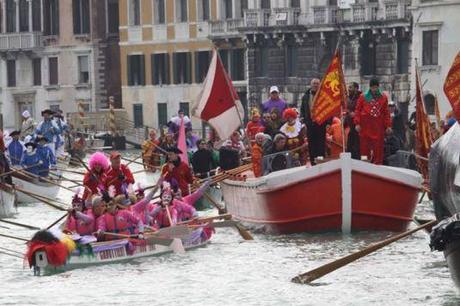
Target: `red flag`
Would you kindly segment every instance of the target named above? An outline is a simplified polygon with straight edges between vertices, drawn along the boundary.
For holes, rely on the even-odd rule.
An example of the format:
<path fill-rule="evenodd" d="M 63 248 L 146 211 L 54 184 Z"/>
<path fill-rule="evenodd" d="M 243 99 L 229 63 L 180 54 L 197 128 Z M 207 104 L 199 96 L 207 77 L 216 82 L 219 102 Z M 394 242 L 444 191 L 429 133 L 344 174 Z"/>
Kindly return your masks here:
<path fill-rule="evenodd" d="M 344 77 L 342 67 L 340 52 L 337 49 L 333 58 L 321 83 L 320 87 L 314 99 L 312 111 L 312 119 L 319 124 L 322 124 L 331 117 L 340 115 L 342 105 L 345 109 L 345 99 L 346 91 Z"/>
<path fill-rule="evenodd" d="M 184 120 L 185 119 L 181 118 L 180 129 L 179 127 L 178 144 L 178 149 L 182 151 L 183 152 L 179 155 L 182 161 L 189 165 L 188 158 L 186 140 L 185 129 Z"/>
<path fill-rule="evenodd" d="M 451 104 L 457 120 L 460 120 L 460 51 L 456 57 L 447 75 L 444 85 L 444 91 L 450 103 Z"/>
<path fill-rule="evenodd" d="M 196 117 L 209 123 L 217 132 L 221 139 L 227 139 L 241 124 L 241 119 L 244 115 L 244 111 L 236 91 L 229 76 L 226 71 L 215 49 L 213 55 L 208 72 L 201 91 L 195 103 L 192 108 L 192 114 Z"/>
<path fill-rule="evenodd" d="M 428 116 L 426 112 L 424 103 L 422 98 L 420 82 L 418 71 L 416 67 L 416 129 L 415 133 L 416 139 L 416 152 L 418 156 L 423 158 L 417 158 L 417 162 L 419 170 L 422 174 L 424 178 L 428 178 L 428 161 L 425 159 L 429 157 L 428 156 L 432 142 L 431 131 L 430 126 L 431 124 Z"/>

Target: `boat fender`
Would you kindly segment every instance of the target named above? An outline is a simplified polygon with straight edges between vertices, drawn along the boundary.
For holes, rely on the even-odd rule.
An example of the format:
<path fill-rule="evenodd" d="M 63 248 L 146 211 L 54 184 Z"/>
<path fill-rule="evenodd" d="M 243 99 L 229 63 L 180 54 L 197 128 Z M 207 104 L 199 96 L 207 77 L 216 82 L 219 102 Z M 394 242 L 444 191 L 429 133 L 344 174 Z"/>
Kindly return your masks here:
<path fill-rule="evenodd" d="M 451 217 L 442 220 L 438 225 L 434 226 L 430 235 L 430 247 L 432 251 L 436 250 L 437 251 L 444 251 L 451 242 L 460 241 L 460 214 L 456 214 Z"/>

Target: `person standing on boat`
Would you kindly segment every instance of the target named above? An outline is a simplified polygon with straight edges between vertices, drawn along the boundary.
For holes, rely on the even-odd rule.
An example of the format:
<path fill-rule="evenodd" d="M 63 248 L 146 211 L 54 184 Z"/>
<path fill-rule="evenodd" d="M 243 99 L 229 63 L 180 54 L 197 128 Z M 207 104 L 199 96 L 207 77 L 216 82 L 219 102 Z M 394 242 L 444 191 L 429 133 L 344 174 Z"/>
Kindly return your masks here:
<path fill-rule="evenodd" d="M 173 134 L 175 139 L 177 140 L 181 123 L 181 120 L 184 120 L 184 124 L 186 132 L 190 130 L 192 130 L 192 124 L 190 118 L 186 115 L 182 109 L 178 110 L 178 115 L 171 118 L 167 125 L 168 126 L 169 132 Z"/>
<path fill-rule="evenodd" d="M 200 139 L 197 142 L 198 150 L 192 155 L 191 162 L 195 175 L 200 178 L 206 178 L 211 170 L 216 168 L 217 166 L 214 160 L 212 152 L 208 148 L 207 144 L 204 140 Z"/>
<path fill-rule="evenodd" d="M 287 138 L 287 146 L 288 150 L 296 150 L 293 153 L 295 159 L 299 161 L 302 166 L 306 163 L 306 151 L 304 147 L 306 134 L 305 127 L 298 119 L 298 115 L 296 109 L 290 108 L 285 110 L 283 114 L 283 118 L 287 122 L 280 128 L 280 132 L 284 134 Z"/>
<path fill-rule="evenodd" d="M 20 134 L 22 140 L 29 136 L 32 137 L 34 134 L 36 126 L 36 122 L 35 121 L 31 116 L 30 111 L 26 110 L 22 113 L 22 117 L 23 119 Z"/>
<path fill-rule="evenodd" d="M 52 169 L 56 169 L 56 158 L 53 152 L 49 146 L 48 145 L 48 139 L 45 137 L 38 137 L 36 138 L 37 148 L 37 153 L 42 163 L 40 165 L 40 171 L 39 175 L 43 177 L 45 177 L 49 176 L 49 172 L 50 168 Z"/>
<path fill-rule="evenodd" d="M 391 123 L 391 119 L 388 107 L 388 100 L 385 94 L 382 93 L 379 88 L 379 81 L 376 79 L 371 79 L 369 85 L 370 89 L 358 99 L 354 120 L 356 131 L 358 131 L 360 135 L 360 151 L 362 156 L 366 156 L 375 164 L 382 164 L 384 157 L 384 142 L 385 134 L 392 134 Z"/>
<path fill-rule="evenodd" d="M 163 167 L 161 173 L 165 180 L 169 181 L 174 178 L 177 181 L 183 195 L 189 195 L 189 184 L 192 184 L 194 180 L 192 174 L 190 167 L 180 158 L 179 154 L 183 154 L 181 150 L 175 147 L 167 149 L 168 151 L 166 163 Z"/>
<path fill-rule="evenodd" d="M 145 168 L 152 172 L 156 172 L 156 167 L 160 167 L 160 159 L 161 155 L 159 154 L 157 149 L 160 145 L 160 141 L 157 138 L 157 131 L 154 129 L 152 129 L 149 134 L 149 139 L 143 142 L 142 149 L 142 155 L 143 163 Z"/>
<path fill-rule="evenodd" d="M 353 81 L 348 87 L 348 94 L 347 109 L 344 121 L 344 127 L 349 129 L 347 140 L 347 152 L 350 152 L 353 159 L 361 159 L 359 140 L 359 134 L 355 128 L 354 119 L 357 102 L 362 92 L 359 89 L 359 84 Z"/>
<path fill-rule="evenodd" d="M 26 149 L 22 157 L 20 164 L 25 170 L 26 171 L 32 174 L 37 176 L 40 175 L 41 165 L 39 164 L 43 163 L 40 158 L 39 154 L 35 151 L 37 146 L 34 142 L 29 142 L 24 145 Z"/>
<path fill-rule="evenodd" d="M 106 181 L 106 190 L 108 190 L 109 186 L 113 185 L 115 188 L 115 196 L 117 195 L 124 194 L 124 190 L 126 190 L 129 184 L 134 184 L 135 182 L 133 175 L 127 165 L 121 164 L 121 154 L 115 151 L 110 154 L 110 161 L 111 165 L 106 174 L 107 178 Z"/>
<path fill-rule="evenodd" d="M 104 189 L 107 177 L 105 173 L 109 168 L 109 163 L 104 153 L 100 152 L 96 152 L 90 156 L 88 163 L 90 171 L 86 172 L 83 179 L 83 185 L 85 186 L 85 190 L 83 195 L 83 199 L 86 200 L 90 194 L 97 194 L 100 189 Z"/>
<path fill-rule="evenodd" d="M 14 131 L 10 133 L 11 138 L 12 136 L 12 140 L 8 145 L 8 154 L 11 164 L 14 166 L 20 165 L 24 151 L 24 146 L 20 141 L 20 131 Z"/>
<path fill-rule="evenodd" d="M 54 112 L 49 109 L 47 109 L 41 112 L 44 119 L 42 122 L 40 122 L 35 130 L 35 133 L 37 136 L 46 138 L 47 142 L 47 145 L 51 150 L 54 156 L 55 154 L 55 142 L 57 138 L 62 133 L 56 122 L 52 118 Z"/>
<path fill-rule="evenodd" d="M 54 114 L 54 120 L 60 130 L 60 134 L 56 136 L 55 144 L 56 156 L 63 156 L 64 154 L 65 135 L 68 133 L 69 128 L 67 124 L 64 119 L 63 112 L 63 111 L 59 109 Z"/>
<path fill-rule="evenodd" d="M 270 95 L 270 99 L 266 101 L 262 104 L 262 113 L 271 112 L 273 108 L 277 109 L 279 114 L 282 114 L 287 107 L 287 105 L 286 101 L 281 98 L 280 97 L 280 92 L 277 86 L 271 86 L 269 91 Z"/>
<path fill-rule="evenodd" d="M 5 154 L 6 148 L 5 148 L 3 132 L 1 130 L 0 133 L 0 174 L 6 173 L 11 171 L 10 168 L 9 162 Z M 0 182 L 9 184 L 11 185 L 12 184 L 12 180 L 11 175 L 5 175 L 0 177 Z"/>

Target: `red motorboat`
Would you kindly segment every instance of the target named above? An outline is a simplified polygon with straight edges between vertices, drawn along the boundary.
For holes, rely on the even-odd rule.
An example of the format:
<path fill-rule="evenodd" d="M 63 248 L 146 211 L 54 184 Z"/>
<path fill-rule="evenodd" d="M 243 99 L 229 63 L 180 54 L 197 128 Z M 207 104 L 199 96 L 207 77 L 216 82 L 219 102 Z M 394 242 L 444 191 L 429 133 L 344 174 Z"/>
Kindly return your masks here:
<path fill-rule="evenodd" d="M 367 162 L 351 159 L 350 153 L 342 153 L 339 159 L 330 161 L 311 167 L 298 167 L 274 172 L 259 178 L 249 178 L 244 181 L 226 180 L 221 183 L 222 191 L 228 212 L 241 221 L 256 229 L 260 229 L 267 233 L 282 234 L 305 232 L 341 231 L 347 233 L 353 230 L 375 230 L 404 231 L 412 220 L 423 180 L 418 172 L 406 169 L 375 165 Z"/>

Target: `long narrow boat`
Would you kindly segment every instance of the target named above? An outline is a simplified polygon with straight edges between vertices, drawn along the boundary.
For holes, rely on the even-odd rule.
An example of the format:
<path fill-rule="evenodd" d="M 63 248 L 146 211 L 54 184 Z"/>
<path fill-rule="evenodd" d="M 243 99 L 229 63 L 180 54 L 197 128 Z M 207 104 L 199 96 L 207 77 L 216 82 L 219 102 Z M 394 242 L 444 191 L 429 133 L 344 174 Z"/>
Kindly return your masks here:
<path fill-rule="evenodd" d="M 344 152 L 339 159 L 330 161 L 311 167 L 297 167 L 274 172 L 259 178 L 249 178 L 244 181 L 232 180 L 227 179 L 220 184 L 227 210 L 234 218 L 243 222 L 253 228 L 267 233 L 280 234 L 306 232 L 340 231 L 348 233 L 353 230 L 377 230 L 404 231 L 412 219 L 423 180 L 419 173 L 411 170 L 375 165 L 360 160 L 352 160 L 350 154 Z"/>
<path fill-rule="evenodd" d="M 9 187 L 0 184 L 0 218 L 8 218 L 13 216 L 17 211 L 17 196 L 15 190 Z"/>
<path fill-rule="evenodd" d="M 45 250 L 39 250 L 34 253 L 34 259 L 32 267 L 34 270 L 34 275 L 48 275 L 63 272 L 69 270 L 97 265 L 124 262 L 143 257 L 165 255 L 174 251 L 173 243 L 166 245 L 151 243 L 141 240 L 122 239 L 110 241 L 90 243 L 88 247 L 79 248 L 71 253 L 64 266 L 55 267 L 48 263 L 48 258 Z M 206 245 L 210 241 L 212 234 L 211 229 L 199 227 L 194 230 L 185 238 L 181 239 L 185 250 L 188 250 Z"/>
<path fill-rule="evenodd" d="M 23 189 L 32 193 L 38 194 L 48 198 L 56 198 L 59 191 L 60 187 L 48 182 L 18 172 L 12 173 L 13 179 L 13 183 L 17 186 Z M 37 202 L 37 200 L 24 194 L 25 193 L 18 192 L 18 203 L 24 204 Z"/>

